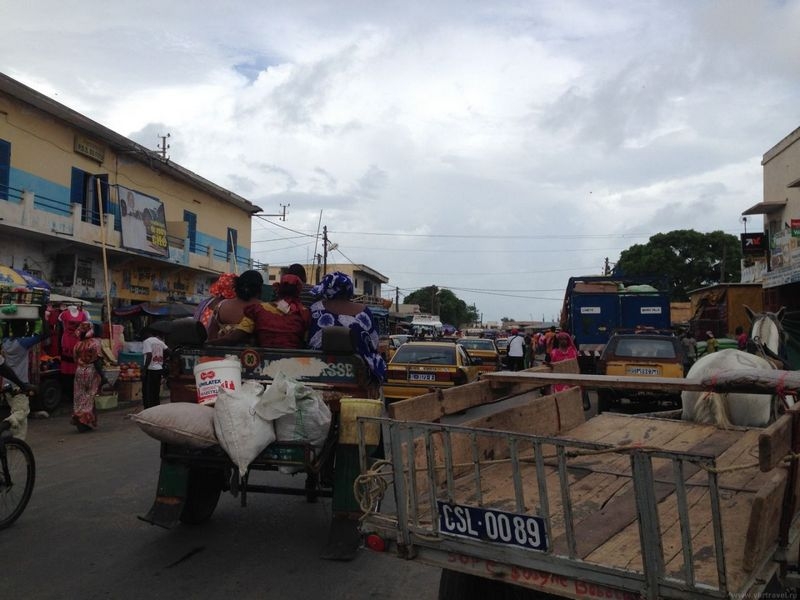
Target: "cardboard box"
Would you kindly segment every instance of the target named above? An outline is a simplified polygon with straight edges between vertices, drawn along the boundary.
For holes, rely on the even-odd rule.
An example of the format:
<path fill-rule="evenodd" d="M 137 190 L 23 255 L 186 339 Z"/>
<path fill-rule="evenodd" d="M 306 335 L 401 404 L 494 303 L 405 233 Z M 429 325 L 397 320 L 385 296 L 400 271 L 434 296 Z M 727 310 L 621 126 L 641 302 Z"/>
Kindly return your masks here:
<path fill-rule="evenodd" d="M 111 393 L 109 394 L 96 395 L 95 400 L 95 408 L 98 410 L 110 410 L 118 407 L 118 393 Z"/>
<path fill-rule="evenodd" d="M 137 402 L 142 400 L 142 381 L 117 381 L 118 397 L 120 402 Z"/>

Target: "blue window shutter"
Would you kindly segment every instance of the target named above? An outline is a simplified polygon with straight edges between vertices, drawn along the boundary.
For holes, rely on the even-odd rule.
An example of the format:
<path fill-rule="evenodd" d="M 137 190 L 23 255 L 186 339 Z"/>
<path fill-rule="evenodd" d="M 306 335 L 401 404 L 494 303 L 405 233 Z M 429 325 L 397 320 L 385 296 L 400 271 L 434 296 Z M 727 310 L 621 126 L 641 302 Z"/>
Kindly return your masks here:
<path fill-rule="evenodd" d="M 84 200 L 84 184 L 85 172 L 73 166 L 71 173 L 71 182 L 70 203 L 78 203 L 82 205 Z"/>
<path fill-rule="evenodd" d="M 10 153 L 11 147 L 10 142 L 0 139 L 0 200 L 8 200 L 10 176 Z"/>
<path fill-rule="evenodd" d="M 189 252 L 196 252 L 197 217 L 196 214 L 186 210 L 184 210 L 184 221 L 188 224 Z"/>

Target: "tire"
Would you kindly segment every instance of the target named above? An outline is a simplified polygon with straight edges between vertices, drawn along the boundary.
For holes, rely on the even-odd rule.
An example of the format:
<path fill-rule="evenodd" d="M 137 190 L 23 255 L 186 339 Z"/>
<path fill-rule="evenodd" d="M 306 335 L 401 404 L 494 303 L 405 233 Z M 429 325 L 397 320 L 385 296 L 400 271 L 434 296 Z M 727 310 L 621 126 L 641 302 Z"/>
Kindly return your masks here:
<path fill-rule="evenodd" d="M 2 443 L 4 448 L 0 449 L 0 457 L 2 457 L 2 464 L 0 468 L 0 529 L 6 528 L 19 518 L 31 497 L 35 481 L 35 463 L 32 451 L 25 441 L 14 438 L 7 438 Z M 6 477 L 6 473 L 10 474 L 11 486 L 9 486 Z"/>
<path fill-rule="evenodd" d="M 438 596 L 438 600 L 533 600 L 558 599 L 554 596 L 520 587 L 501 580 L 490 579 L 446 569 L 442 569 Z"/>
<path fill-rule="evenodd" d="M 604 412 L 608 412 L 610 409 L 612 404 L 612 400 L 608 392 L 599 389 L 597 393 L 598 399 L 597 414 L 600 414 Z"/>
<path fill-rule="evenodd" d="M 43 410 L 52 413 L 59 407 L 62 398 L 61 385 L 59 381 L 55 379 L 45 379 L 39 385 L 39 390 L 33 399 L 33 403 L 36 410 Z"/>
<path fill-rule="evenodd" d="M 193 525 L 200 524 L 210 519 L 218 503 L 224 483 L 224 471 L 220 469 L 192 468 L 189 473 L 186 496 L 181 514 L 179 518 L 182 523 Z"/>

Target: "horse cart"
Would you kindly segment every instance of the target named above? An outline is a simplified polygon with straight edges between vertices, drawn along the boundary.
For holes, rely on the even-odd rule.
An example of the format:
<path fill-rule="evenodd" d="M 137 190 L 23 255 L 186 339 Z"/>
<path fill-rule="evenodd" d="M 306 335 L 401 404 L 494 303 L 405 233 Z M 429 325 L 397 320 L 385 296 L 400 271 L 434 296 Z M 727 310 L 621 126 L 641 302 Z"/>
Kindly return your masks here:
<path fill-rule="evenodd" d="M 605 413 L 587 419 L 578 387 L 550 394 L 550 385 L 559 383 L 587 388 L 610 387 L 636 389 L 646 386 L 719 393 L 776 391 L 789 395 L 800 386 L 800 376 L 784 371 L 738 371 L 685 380 L 579 374 L 575 360 L 544 368 L 488 374 L 481 381 L 391 404 L 388 419 L 359 419 L 361 427 L 380 425 L 390 451 L 387 460 L 375 462 L 364 451 L 357 493 L 364 513 L 362 530 L 394 547 L 399 557 L 441 567 L 440 600 L 482 598 L 755 598 L 764 592 L 798 587 L 798 451 L 800 447 L 800 410 L 793 406 L 766 427 L 719 426 L 681 420 L 680 410 L 640 415 Z"/>
<path fill-rule="evenodd" d="M 358 448 L 355 444 L 355 421 L 361 407 L 369 404 L 373 410 L 381 402 L 368 400 L 369 377 L 366 363 L 355 352 L 349 330 L 343 327 L 329 327 L 323 331 L 322 350 L 304 350 L 204 345 L 205 329 L 190 317 L 167 334 L 167 342 L 171 349 L 169 372 L 170 405 L 197 404 L 199 387 L 194 368 L 205 360 L 236 356 L 241 364 L 241 380 L 269 385 L 280 376 L 287 376 L 319 391 L 332 416 L 322 446 L 303 441 L 276 441 L 266 446 L 242 473 L 221 444 L 210 443 L 200 447 L 175 441 L 177 431 L 187 433 L 189 422 L 179 423 L 162 438 L 160 471 L 154 503 L 141 520 L 169 529 L 178 524 L 196 525 L 211 519 L 223 490 L 238 498 L 244 508 L 251 493 L 272 493 L 304 496 L 309 503 L 321 497 L 331 497 L 332 517 L 328 541 L 321 554 L 324 559 L 349 560 L 355 557 L 361 541 L 357 526 L 360 514 L 353 493 L 353 481 L 358 475 Z M 147 412 L 165 408 L 163 404 L 131 417 L 141 425 Z M 210 414 L 217 408 L 201 407 L 200 412 Z M 285 473 L 269 478 L 269 471 Z M 294 484 L 294 477 L 299 477 L 303 484 Z"/>

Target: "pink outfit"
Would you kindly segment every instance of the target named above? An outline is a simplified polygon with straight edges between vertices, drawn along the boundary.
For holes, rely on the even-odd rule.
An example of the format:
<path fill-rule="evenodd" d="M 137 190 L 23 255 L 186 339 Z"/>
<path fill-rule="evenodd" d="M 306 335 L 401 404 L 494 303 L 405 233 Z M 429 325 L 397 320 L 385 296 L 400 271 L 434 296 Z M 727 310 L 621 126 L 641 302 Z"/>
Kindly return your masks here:
<path fill-rule="evenodd" d="M 553 363 L 560 362 L 566 360 L 578 358 L 578 353 L 570 336 L 562 332 L 557 337 L 558 340 L 565 339 L 569 339 L 569 344 L 567 348 L 563 349 L 555 343 L 553 348 L 550 352 L 550 362 Z M 566 384 L 553 384 L 553 393 L 560 392 L 575 386 L 573 386 Z"/>
<path fill-rule="evenodd" d="M 61 355 L 60 370 L 63 375 L 75 375 L 77 366 L 74 360 L 74 349 L 79 340 L 77 333 L 77 329 L 79 324 L 90 320 L 87 312 L 83 310 L 78 310 L 77 315 L 73 316 L 68 309 L 61 312 L 58 318 L 63 327 L 63 332 L 61 340 Z"/>

